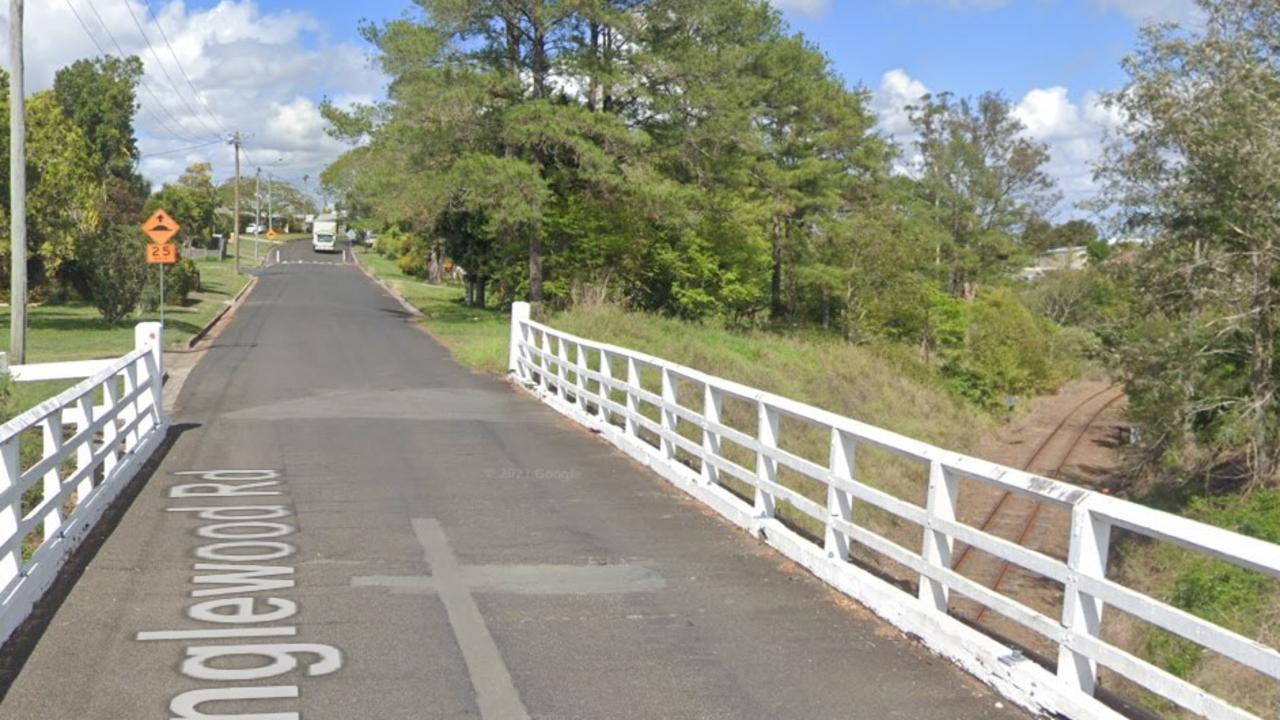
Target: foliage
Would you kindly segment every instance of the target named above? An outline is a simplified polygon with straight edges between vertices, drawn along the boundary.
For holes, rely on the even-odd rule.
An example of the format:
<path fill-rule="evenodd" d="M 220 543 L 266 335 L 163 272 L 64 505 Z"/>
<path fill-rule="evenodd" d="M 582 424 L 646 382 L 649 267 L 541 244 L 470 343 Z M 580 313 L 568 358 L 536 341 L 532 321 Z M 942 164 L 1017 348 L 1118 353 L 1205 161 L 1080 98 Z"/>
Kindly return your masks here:
<path fill-rule="evenodd" d="M 818 325 L 858 344 L 888 339 L 914 345 L 925 363 L 943 363 L 987 403 L 994 394 L 1042 389 L 1059 374 L 1035 367 L 1054 359 L 1018 356 L 1060 350 L 1034 322 L 1045 348 L 1008 341 L 985 308 L 970 308 L 978 283 L 1001 284 L 1026 253 L 1022 233 L 1054 201 L 1044 146 L 1027 141 L 1008 101 L 992 93 L 971 101 L 938 95 L 916 109 L 923 161 L 912 178 L 891 172 L 899 152 L 876 132 L 869 91 L 840 79 L 823 53 L 788 27 L 771 4 L 758 0 L 606 0 L 595 2 L 417 0 L 422 13 L 362 28 L 391 82 L 386 103 L 352 108 L 322 107 L 331 134 L 355 146 L 322 173 L 321 182 L 344 206 L 369 214 L 363 221 L 393 229 L 380 246 L 409 275 L 430 277 L 446 256 L 466 272 L 465 302 L 473 307 L 525 297 L 553 312 L 584 298 L 694 321 L 787 328 Z M 1063 237 L 1093 230 L 1089 224 L 1065 223 Z"/>
<path fill-rule="evenodd" d="M 184 258 L 169 268 L 168 275 L 165 279 L 165 300 L 169 302 L 176 302 L 180 305 L 186 304 L 188 296 L 200 289 L 200 269 L 192 259 Z"/>
<path fill-rule="evenodd" d="M 87 236 L 81 245 L 81 252 L 92 289 L 92 302 L 109 326 L 117 324 L 137 308 L 147 281 L 148 265 L 145 260 L 145 236 L 137 226 L 112 225 L 103 232 Z"/>
<path fill-rule="evenodd" d="M 75 258 L 78 237 L 95 231 L 99 228 L 102 186 L 97 179 L 88 144 L 81 130 L 66 117 L 51 90 L 34 93 L 27 101 L 27 240 L 30 276 L 33 283 L 55 279 L 63 269 L 64 264 Z M 10 196 L 8 172 L 0 180 L 0 201 L 3 205 L 3 223 L 0 227 L 0 265 L 7 286 L 10 246 L 8 217 Z M 9 158 L 7 77 L 0 73 L 0 88 L 5 94 L 0 103 L 0 159 L 7 166 Z"/>
<path fill-rule="evenodd" d="M 183 244 L 200 239 L 204 245 L 215 231 L 215 213 L 219 204 L 218 195 L 212 181 L 212 168 L 210 164 L 201 162 L 189 165 L 175 184 L 167 184 L 159 191 L 149 197 L 144 205 L 144 214 L 148 216 L 162 208 L 182 227 L 174 241 Z"/>
<path fill-rule="evenodd" d="M 1128 86 L 1106 99 L 1112 108 L 1129 119 L 1101 169 L 1125 230 L 1152 240 L 1129 262 L 1134 301 L 1119 338 L 1120 360 L 1131 376 L 1128 386 L 1133 418 L 1143 426 L 1143 449 L 1153 465 L 1259 488 L 1280 484 L 1280 371 L 1274 362 L 1280 331 L 1280 203 L 1280 136 L 1273 131 L 1280 119 L 1280 63 L 1274 50 L 1280 6 L 1251 0 L 1204 0 L 1205 25 L 1192 31 L 1167 25 L 1145 29 L 1140 49 L 1126 61 Z"/>
<path fill-rule="evenodd" d="M 938 246 L 937 263 L 946 269 L 949 291 L 972 299 L 978 282 L 1008 275 L 1022 257 L 1016 235 L 1055 202 L 1054 183 L 1043 167 L 1050 160 L 1046 146 L 1023 137 L 1024 124 L 1015 116 L 1011 103 L 996 93 L 986 93 L 973 100 L 944 93 L 927 97 L 911 110 L 911 120 L 917 135 L 919 190 L 923 198 L 937 209 L 937 218 L 947 234 L 946 242 Z"/>
<path fill-rule="evenodd" d="M 967 331 L 962 344 L 946 351 L 943 372 L 957 391 L 982 406 L 992 409 L 999 408 L 1008 397 L 1032 394 L 1050 388 L 1061 372 L 1054 362 L 1062 360 L 1054 348 L 1053 337 L 1057 330 L 1035 316 L 1006 291 L 984 291 L 968 309 L 969 319 Z"/>
<path fill-rule="evenodd" d="M 54 93 L 58 103 L 68 118 L 79 127 L 85 136 L 96 167 L 104 178 L 108 175 L 125 180 L 134 175 L 133 167 L 139 155 L 132 123 L 137 108 L 136 88 L 143 75 L 143 62 L 137 57 L 120 58 L 108 56 L 94 59 L 81 59 L 55 73 Z"/>
<path fill-rule="evenodd" d="M 1197 616 L 1247 635 L 1255 633 L 1262 620 L 1264 598 L 1280 589 L 1263 575 L 1222 561 L 1199 556 L 1180 555 L 1166 560 L 1177 568 L 1168 600 L 1176 607 Z M 1246 495 L 1194 499 L 1186 510 L 1189 516 L 1210 524 L 1274 543 L 1280 543 L 1280 490 L 1267 490 Z M 1163 631 L 1150 633 L 1143 648 L 1147 657 L 1178 677 L 1187 678 L 1206 655 L 1200 645 Z"/>

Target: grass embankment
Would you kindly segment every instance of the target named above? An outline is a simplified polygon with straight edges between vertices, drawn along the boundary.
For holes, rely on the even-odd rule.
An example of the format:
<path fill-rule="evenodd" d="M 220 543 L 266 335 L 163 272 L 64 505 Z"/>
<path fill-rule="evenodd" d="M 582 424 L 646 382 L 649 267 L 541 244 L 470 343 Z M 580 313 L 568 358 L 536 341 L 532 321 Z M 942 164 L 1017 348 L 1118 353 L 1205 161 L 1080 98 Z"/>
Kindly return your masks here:
<path fill-rule="evenodd" d="M 63 304 L 43 304 L 29 308 L 27 348 L 27 363 L 38 363 L 118 357 L 134 348 L 134 327 L 138 322 L 159 320 L 159 312 L 142 312 L 114 326 L 107 324 L 92 305 L 84 302 L 71 302 Z M 222 262 L 214 260 L 198 261 L 202 289 L 190 295 L 186 305 L 165 307 L 166 341 L 169 345 L 184 344 L 209 322 L 248 281 L 248 276 L 235 274 L 233 262 L 229 259 Z M 17 414 L 51 397 L 75 382 L 71 381 L 16 383 L 9 407 L 10 414 Z M 0 336 L 8 337 L 9 313 L 0 313 Z"/>
<path fill-rule="evenodd" d="M 789 337 L 771 333 L 736 330 L 708 323 L 698 324 L 604 307 L 577 309 L 550 317 L 549 324 L 578 336 L 631 348 L 961 452 L 970 450 L 991 420 L 953 396 L 932 371 L 920 365 L 909 353 L 890 348 L 874 351 L 834 339 Z M 393 261 L 361 248 L 360 261 L 424 314 L 423 325 L 467 367 L 500 374 L 506 371 L 509 317 L 503 312 L 462 307 L 460 288 L 430 286 L 401 272 Z M 900 498 L 922 503 L 928 468 L 890 458 L 888 454 L 868 447 L 858 452 L 858 475 Z M 786 418 L 782 421 L 780 446 L 815 463 L 827 464 L 830 445 L 828 432 Z M 919 544 L 919 529 L 859 503 L 859 520 L 905 544 Z M 754 407 L 731 399 L 725 402 L 723 417 L 730 427 L 755 435 L 757 419 Z M 826 503 L 825 487 L 783 468 L 779 480 L 821 505 Z M 821 537 L 821 525 L 784 503 L 778 514 L 800 530 Z M 724 440 L 724 456 L 754 473 L 754 454 Z M 688 407 L 701 408 L 701 387 L 680 386 L 677 400 Z M 652 392 L 661 392 L 656 372 L 642 372 L 642 385 Z M 678 430 L 692 441 L 701 442 L 700 429 L 688 423 L 679 423 Z M 724 485 L 748 498 L 747 486 L 724 475 Z M 615 362 L 614 377 L 625 377 L 625 368 Z M 656 409 L 642 405 L 642 412 L 656 420 Z M 696 468 L 698 460 L 680 453 L 683 460 Z M 867 560 L 890 570 L 880 559 L 868 555 Z M 592 352 L 587 359 L 596 367 L 599 357 Z"/>

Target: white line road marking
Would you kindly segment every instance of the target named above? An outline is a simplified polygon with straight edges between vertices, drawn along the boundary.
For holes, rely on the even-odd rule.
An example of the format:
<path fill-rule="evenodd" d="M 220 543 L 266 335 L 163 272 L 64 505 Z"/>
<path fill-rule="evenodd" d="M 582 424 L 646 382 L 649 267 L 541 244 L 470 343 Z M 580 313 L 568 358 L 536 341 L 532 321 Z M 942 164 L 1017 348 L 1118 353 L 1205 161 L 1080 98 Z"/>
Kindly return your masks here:
<path fill-rule="evenodd" d="M 522 565 L 508 566 L 460 566 L 439 521 L 432 519 L 413 519 L 413 530 L 423 547 L 432 576 L 355 577 L 350 581 L 354 587 L 385 587 L 396 593 L 421 594 L 434 592 L 439 595 L 464 658 L 483 720 L 526 720 L 530 717 L 514 685 L 509 671 L 472 596 L 472 590 L 528 594 L 611 594 L 654 591 L 663 587 L 665 581 L 644 565 L 588 566 Z"/>

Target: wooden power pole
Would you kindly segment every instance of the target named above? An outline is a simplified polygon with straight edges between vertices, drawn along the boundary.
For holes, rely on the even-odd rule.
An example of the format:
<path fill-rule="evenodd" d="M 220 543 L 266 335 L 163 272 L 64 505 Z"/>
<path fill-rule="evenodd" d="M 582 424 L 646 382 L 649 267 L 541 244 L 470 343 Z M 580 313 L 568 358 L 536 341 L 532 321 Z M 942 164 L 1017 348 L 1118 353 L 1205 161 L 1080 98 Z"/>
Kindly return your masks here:
<path fill-rule="evenodd" d="M 240 193 L 241 171 L 240 164 L 241 134 L 237 131 L 232 136 L 231 143 L 235 149 L 235 174 L 233 220 L 232 241 L 234 245 L 235 258 L 234 263 L 236 273 L 240 275 L 240 245 L 239 241 L 240 235 Z"/>
<path fill-rule="evenodd" d="M 10 318 L 10 363 L 25 364 L 27 318 L 26 202 L 25 147 L 26 132 L 25 125 L 24 65 L 23 50 L 23 0 L 10 0 L 9 24 L 11 49 L 10 104 L 11 267 Z"/>

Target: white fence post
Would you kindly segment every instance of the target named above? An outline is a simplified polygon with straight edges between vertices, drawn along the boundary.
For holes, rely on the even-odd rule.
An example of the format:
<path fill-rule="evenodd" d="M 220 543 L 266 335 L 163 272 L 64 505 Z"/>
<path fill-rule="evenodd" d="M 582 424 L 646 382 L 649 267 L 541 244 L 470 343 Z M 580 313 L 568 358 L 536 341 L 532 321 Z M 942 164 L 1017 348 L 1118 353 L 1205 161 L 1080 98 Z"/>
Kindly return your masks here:
<path fill-rule="evenodd" d="M 776 504 L 774 495 L 763 488 L 764 482 L 777 484 L 777 468 L 776 461 L 765 453 L 765 448 L 777 448 L 780 425 L 779 413 L 762 400 L 758 400 L 758 430 L 757 439 L 761 447 L 757 454 L 757 476 L 760 482 L 755 489 L 754 500 L 754 508 L 758 518 L 774 518 L 776 511 Z"/>
<path fill-rule="evenodd" d="M 1068 560 L 1069 575 L 1064 587 L 1063 625 L 1070 635 L 1088 635 L 1096 638 L 1100 635 L 1104 603 L 1080 590 L 1077 578 L 1083 574 L 1098 579 L 1105 579 L 1111 535 L 1111 526 L 1094 515 L 1087 499 L 1072 507 L 1071 532 Z M 1065 644 L 1060 644 L 1057 674 L 1070 688 L 1092 695 L 1096 687 L 1097 663 L 1082 654 L 1074 651 Z"/>
<path fill-rule="evenodd" d="M 524 344 L 527 340 L 527 328 L 525 324 L 530 318 L 531 312 L 531 305 L 526 302 L 514 302 L 512 306 L 508 368 L 508 372 L 519 378 L 525 375 L 520 362 Z"/>
<path fill-rule="evenodd" d="M 589 414 L 587 398 L 589 385 L 585 373 L 589 368 L 586 348 L 580 343 L 575 343 L 576 354 L 575 363 L 575 370 L 577 390 L 576 395 L 577 403 L 584 414 Z"/>
<path fill-rule="evenodd" d="M 156 322 L 142 322 L 135 327 L 135 349 L 149 349 L 152 360 L 144 365 L 146 371 L 140 374 L 138 380 L 140 384 L 149 380 L 155 416 L 157 423 L 163 422 L 164 415 L 163 404 L 163 358 L 164 336 L 163 324 Z M 141 427 L 140 432 L 146 432 Z"/>
<path fill-rule="evenodd" d="M 0 492 L 9 490 L 17 485 L 21 477 L 20 456 L 21 435 L 15 435 L 0 446 Z M 21 520 L 21 496 L 19 495 L 9 503 L 0 506 L 0 543 L 6 542 L 15 537 L 18 531 Z M 22 540 L 18 539 L 12 549 L 0 556 L 0 588 L 7 586 L 22 571 Z"/>
<path fill-rule="evenodd" d="M 542 386 L 545 392 L 550 393 L 552 384 L 551 377 L 554 363 L 552 359 L 551 344 L 550 334 L 544 330 L 539 330 L 539 346 L 541 350 L 540 359 L 540 378 Z"/>
<path fill-rule="evenodd" d="M 603 379 L 599 384 L 599 392 L 598 413 L 601 420 L 608 426 L 611 416 L 607 401 L 612 401 L 612 387 L 605 381 L 613 379 L 612 365 L 608 352 L 601 348 L 600 353 L 599 372 Z"/>
<path fill-rule="evenodd" d="M 842 432 L 837 428 L 831 428 L 829 467 L 834 477 L 843 480 L 853 481 L 856 464 L 856 443 L 853 438 Z M 851 493 L 839 489 L 833 485 L 828 485 L 827 509 L 830 518 L 853 524 Z M 823 545 L 829 558 L 848 560 L 850 555 L 850 545 L 848 536 L 836 528 L 828 521 Z"/>
<path fill-rule="evenodd" d="M 567 403 L 569 394 L 568 389 L 568 373 L 569 359 L 568 355 L 567 344 L 563 337 L 556 337 L 558 363 L 556 363 L 556 372 L 558 393 L 562 401 Z"/>
<path fill-rule="evenodd" d="M 664 457 L 673 461 L 677 456 L 677 445 L 671 437 L 677 432 L 678 417 L 674 409 L 677 403 L 677 381 L 669 369 L 663 367 L 661 371 L 661 391 L 663 402 L 660 425 L 664 431 L 660 444 Z"/>
<path fill-rule="evenodd" d="M 922 554 L 924 560 L 930 567 L 951 568 L 954 541 L 947 533 L 933 528 L 933 521 L 936 517 L 953 522 L 956 518 L 956 507 L 958 495 L 958 479 L 954 477 L 936 460 L 931 460 L 926 505 L 927 522 L 924 532 Z M 944 583 L 922 574 L 919 581 L 918 596 L 921 601 L 942 613 L 946 613 L 948 606 L 948 588 Z"/>
<path fill-rule="evenodd" d="M 719 457 L 721 452 L 721 442 L 719 434 L 709 427 L 710 423 L 720 424 L 723 411 L 723 394 L 716 388 L 709 383 L 704 385 L 704 405 L 703 416 L 708 425 L 703 432 L 703 454 L 701 475 L 704 483 L 708 485 L 719 485 L 719 468 L 709 460 L 713 457 Z"/>
<path fill-rule="evenodd" d="M 625 420 L 625 433 L 632 436 L 638 436 L 639 425 L 634 418 L 640 413 L 640 405 L 635 390 L 641 386 L 641 378 L 638 366 L 634 358 L 630 356 L 626 357 L 628 389 L 626 403 L 628 414 Z"/>
<path fill-rule="evenodd" d="M 63 426 L 61 413 L 57 412 L 48 416 L 42 425 L 42 459 L 60 456 L 62 452 L 63 440 Z M 57 533 L 63 522 L 62 507 L 55 503 L 47 509 L 43 522 L 43 538 L 48 539 Z M 43 478 L 42 499 L 45 500 L 59 496 L 62 487 L 62 482 L 58 467 L 55 465 L 46 472 Z"/>

